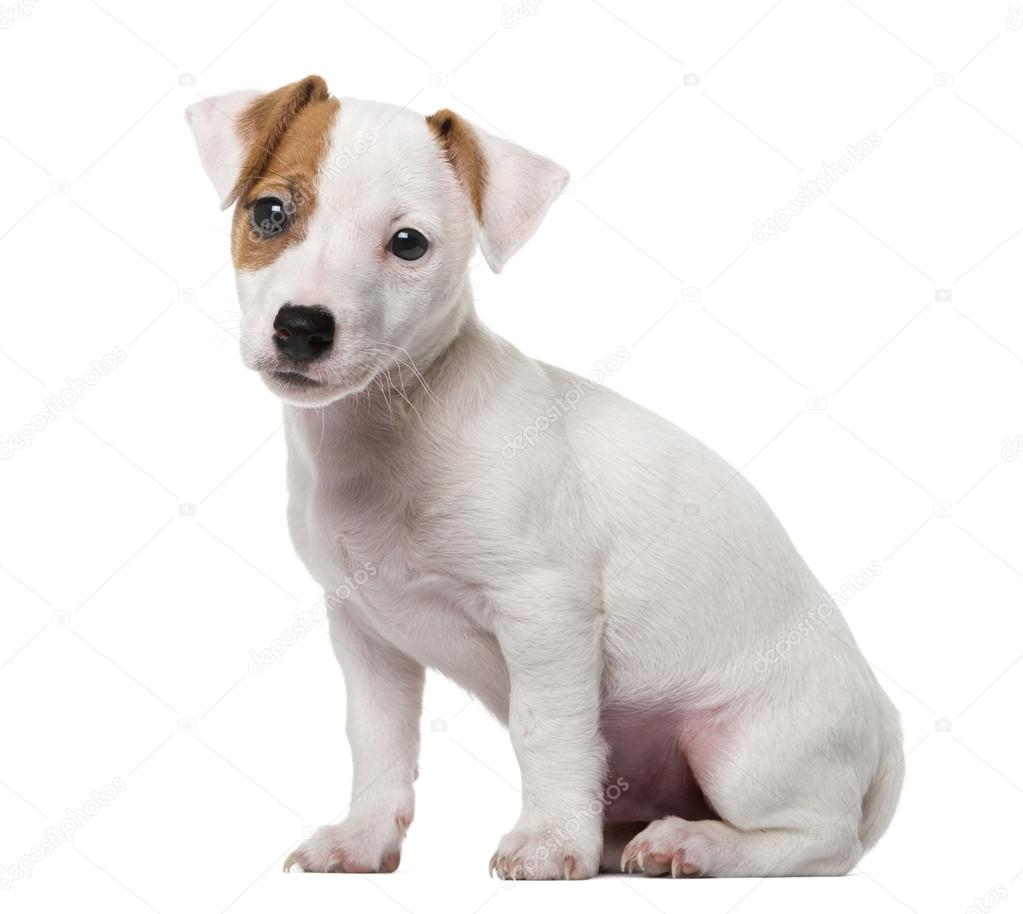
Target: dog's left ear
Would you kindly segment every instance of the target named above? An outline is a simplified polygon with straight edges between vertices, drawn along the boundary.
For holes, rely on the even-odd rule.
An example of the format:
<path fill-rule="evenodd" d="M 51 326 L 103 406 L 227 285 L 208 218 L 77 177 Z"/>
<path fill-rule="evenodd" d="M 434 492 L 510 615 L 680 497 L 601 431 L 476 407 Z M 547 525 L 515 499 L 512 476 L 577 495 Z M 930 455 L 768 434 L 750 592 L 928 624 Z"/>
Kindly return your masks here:
<path fill-rule="evenodd" d="M 450 110 L 443 109 L 425 118 L 471 201 L 480 229 L 481 249 L 493 272 L 499 272 L 507 261 L 534 233 L 551 205 L 569 181 L 569 173 L 559 165 L 509 141 L 479 130 Z"/>

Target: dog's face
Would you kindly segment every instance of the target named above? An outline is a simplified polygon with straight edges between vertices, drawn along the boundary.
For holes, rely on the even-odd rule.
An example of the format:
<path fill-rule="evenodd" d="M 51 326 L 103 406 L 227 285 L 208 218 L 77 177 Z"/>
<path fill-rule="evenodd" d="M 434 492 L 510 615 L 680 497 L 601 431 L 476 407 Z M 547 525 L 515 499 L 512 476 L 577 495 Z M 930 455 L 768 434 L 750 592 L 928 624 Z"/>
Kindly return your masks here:
<path fill-rule="evenodd" d="M 321 406 L 366 387 L 382 370 L 432 355 L 449 340 L 464 308 L 468 264 L 477 240 L 495 272 L 529 238 L 566 182 L 568 173 L 552 162 L 477 129 L 447 110 L 426 117 L 388 105 L 331 97 L 322 79 L 314 76 L 269 93 L 239 92 L 200 101 L 186 111 L 204 166 L 225 208 L 234 204 L 232 251 L 242 312 L 242 357 L 281 398 L 301 406 Z"/>

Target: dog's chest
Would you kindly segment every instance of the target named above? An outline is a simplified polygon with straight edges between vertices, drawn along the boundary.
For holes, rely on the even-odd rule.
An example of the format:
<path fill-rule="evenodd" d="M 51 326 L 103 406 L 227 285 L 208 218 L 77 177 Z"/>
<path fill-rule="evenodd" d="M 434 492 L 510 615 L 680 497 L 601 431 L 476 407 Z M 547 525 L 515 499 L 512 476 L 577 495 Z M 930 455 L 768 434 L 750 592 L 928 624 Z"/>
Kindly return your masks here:
<path fill-rule="evenodd" d="M 388 641 L 423 664 L 443 671 L 472 689 L 475 670 L 493 667 L 496 650 L 494 639 L 482 626 L 481 597 L 477 590 L 439 562 L 431 542 L 435 531 L 416 522 L 414 509 L 391 492 L 370 481 L 355 485 L 304 484 L 296 486 L 293 482 L 289 520 L 297 552 L 330 598 Z"/>

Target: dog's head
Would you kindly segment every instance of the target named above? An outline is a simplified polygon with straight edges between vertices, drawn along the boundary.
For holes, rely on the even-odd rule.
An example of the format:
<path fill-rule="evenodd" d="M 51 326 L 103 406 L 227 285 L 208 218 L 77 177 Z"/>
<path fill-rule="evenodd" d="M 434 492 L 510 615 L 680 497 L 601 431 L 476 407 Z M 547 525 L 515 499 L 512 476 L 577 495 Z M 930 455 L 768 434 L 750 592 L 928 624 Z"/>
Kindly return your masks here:
<path fill-rule="evenodd" d="M 224 208 L 234 205 L 232 250 L 242 315 L 242 356 L 278 396 L 297 405 L 320 406 L 363 389 L 379 373 L 405 361 L 430 355 L 447 342 L 458 319 L 469 260 L 477 240 L 495 272 L 531 236 L 569 176 L 559 165 L 480 130 L 446 109 L 427 117 L 388 105 L 332 97 L 321 77 L 312 76 L 268 93 L 245 91 L 206 99 L 186 109 L 202 161 Z"/>

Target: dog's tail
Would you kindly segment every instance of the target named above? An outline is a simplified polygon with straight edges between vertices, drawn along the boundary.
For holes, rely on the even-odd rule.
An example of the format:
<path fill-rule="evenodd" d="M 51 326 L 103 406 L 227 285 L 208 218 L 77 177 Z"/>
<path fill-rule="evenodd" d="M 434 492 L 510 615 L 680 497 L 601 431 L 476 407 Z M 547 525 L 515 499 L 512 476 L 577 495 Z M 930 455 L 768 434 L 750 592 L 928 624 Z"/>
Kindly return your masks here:
<path fill-rule="evenodd" d="M 883 734 L 877 769 L 863 800 L 859 836 L 863 851 L 867 850 L 880 838 L 893 818 L 904 781 L 905 759 L 902 747 L 902 734 L 896 710 L 889 705 L 887 717 L 888 721 Z"/>

